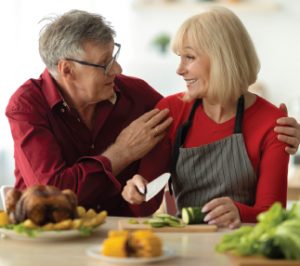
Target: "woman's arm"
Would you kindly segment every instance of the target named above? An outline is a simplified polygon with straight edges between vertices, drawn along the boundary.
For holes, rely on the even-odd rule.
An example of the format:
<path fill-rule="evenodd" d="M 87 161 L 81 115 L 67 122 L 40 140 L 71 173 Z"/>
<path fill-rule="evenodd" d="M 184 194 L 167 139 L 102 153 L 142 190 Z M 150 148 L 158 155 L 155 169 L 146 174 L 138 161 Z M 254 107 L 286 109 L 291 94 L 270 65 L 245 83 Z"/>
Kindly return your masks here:
<path fill-rule="evenodd" d="M 256 197 L 254 206 L 248 206 L 235 202 L 239 210 L 242 222 L 256 222 L 256 218 L 259 213 L 266 210 L 275 202 L 280 202 L 285 208 L 287 197 L 287 180 L 289 156 L 284 150 L 284 145 L 278 141 L 274 132 L 270 132 L 267 137 L 262 147 L 261 156 L 258 171 L 258 180 L 256 192 Z"/>

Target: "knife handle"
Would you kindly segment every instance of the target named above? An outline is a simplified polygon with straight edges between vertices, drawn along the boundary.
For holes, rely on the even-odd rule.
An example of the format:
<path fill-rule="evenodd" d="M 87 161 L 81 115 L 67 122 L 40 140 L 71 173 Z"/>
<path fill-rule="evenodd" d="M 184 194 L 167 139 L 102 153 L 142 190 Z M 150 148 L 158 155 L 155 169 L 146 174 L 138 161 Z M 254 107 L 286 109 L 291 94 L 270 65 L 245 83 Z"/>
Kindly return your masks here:
<path fill-rule="evenodd" d="M 147 192 L 147 188 L 148 187 L 144 186 L 144 192 L 140 191 L 138 187 L 136 185 L 135 187 L 137 191 L 140 195 L 145 196 Z"/>

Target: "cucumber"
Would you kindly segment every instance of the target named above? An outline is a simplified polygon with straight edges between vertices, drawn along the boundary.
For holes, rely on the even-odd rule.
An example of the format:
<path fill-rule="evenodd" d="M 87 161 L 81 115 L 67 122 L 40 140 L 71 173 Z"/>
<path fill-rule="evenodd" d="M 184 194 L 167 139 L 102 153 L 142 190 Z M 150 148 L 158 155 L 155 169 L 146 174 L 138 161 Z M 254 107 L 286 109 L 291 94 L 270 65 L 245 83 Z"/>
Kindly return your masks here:
<path fill-rule="evenodd" d="M 152 227 L 161 227 L 165 226 L 176 227 L 183 227 L 184 225 L 180 219 L 174 216 L 172 216 L 168 214 L 155 214 L 152 219 L 147 220 L 148 224 Z"/>
<path fill-rule="evenodd" d="M 165 224 L 161 219 L 153 218 L 148 220 L 148 224 L 152 227 L 155 227 L 156 228 L 165 226 Z"/>
<path fill-rule="evenodd" d="M 182 214 L 181 212 L 182 216 L 182 219 L 185 224 L 190 224 L 192 220 L 192 218 L 190 214 L 191 213 L 189 213 L 187 208 L 182 208 Z"/>
<path fill-rule="evenodd" d="M 155 214 L 154 217 L 163 218 L 167 218 L 174 217 L 170 215 L 165 213 L 158 213 L 160 214 Z"/>
<path fill-rule="evenodd" d="M 199 224 L 204 223 L 203 221 L 205 214 L 201 212 L 201 208 L 199 207 L 184 207 L 186 208 L 182 208 L 182 219 L 185 224 Z"/>
<path fill-rule="evenodd" d="M 163 220 L 164 222 L 168 223 L 170 221 L 176 223 L 181 223 L 181 220 L 178 218 L 174 216 L 167 214 L 163 213 L 161 214 L 156 214 L 155 213 L 154 218 L 158 218 Z"/>
<path fill-rule="evenodd" d="M 149 223 L 151 227 L 156 228 L 164 227 L 166 225 L 163 223 L 156 222 L 153 222 Z"/>
<path fill-rule="evenodd" d="M 170 220 L 168 223 L 168 226 L 173 227 L 183 227 L 186 225 L 184 224 L 180 222 L 178 222 L 180 223 L 176 222 Z"/>

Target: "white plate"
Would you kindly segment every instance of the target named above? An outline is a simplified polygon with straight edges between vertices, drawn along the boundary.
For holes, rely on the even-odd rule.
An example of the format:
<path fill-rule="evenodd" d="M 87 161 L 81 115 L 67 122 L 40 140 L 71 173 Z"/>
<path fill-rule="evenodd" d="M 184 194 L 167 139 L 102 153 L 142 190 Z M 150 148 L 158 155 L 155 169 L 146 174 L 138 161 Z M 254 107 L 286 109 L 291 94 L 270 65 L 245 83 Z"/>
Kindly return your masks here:
<path fill-rule="evenodd" d="M 0 233 L 2 238 L 6 238 L 7 237 L 13 239 L 21 240 L 40 241 L 46 241 L 61 240 L 79 237 L 87 237 L 78 230 L 70 230 L 50 231 L 46 231 L 36 232 L 36 234 L 32 237 L 29 236 L 25 233 L 19 233 L 15 231 L 10 229 L 0 228 Z M 99 229 L 99 227 L 94 229 L 94 231 Z"/>
<path fill-rule="evenodd" d="M 101 254 L 102 246 L 99 245 L 90 247 L 86 250 L 86 254 L 91 257 L 102 260 L 102 261 L 112 263 L 133 264 L 142 264 L 156 262 L 167 260 L 175 257 L 176 255 L 175 251 L 169 248 L 165 247 L 163 249 L 163 253 L 161 256 L 148 258 L 132 258 L 134 257 L 126 258 L 122 258 L 106 256 Z"/>

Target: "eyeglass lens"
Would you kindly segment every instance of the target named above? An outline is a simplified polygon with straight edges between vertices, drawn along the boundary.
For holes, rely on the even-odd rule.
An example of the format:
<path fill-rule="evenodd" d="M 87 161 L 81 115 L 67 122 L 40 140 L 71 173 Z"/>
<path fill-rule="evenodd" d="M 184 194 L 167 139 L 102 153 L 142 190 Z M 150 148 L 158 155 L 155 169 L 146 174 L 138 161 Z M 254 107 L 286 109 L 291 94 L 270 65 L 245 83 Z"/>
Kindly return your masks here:
<path fill-rule="evenodd" d="M 109 72 L 111 69 L 114 63 L 117 59 L 119 55 L 120 49 L 120 47 L 118 46 L 114 46 L 113 56 L 111 60 L 107 65 L 105 70 L 105 74 L 109 73 Z"/>

